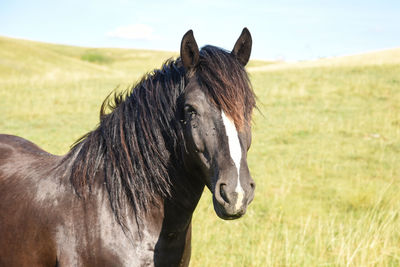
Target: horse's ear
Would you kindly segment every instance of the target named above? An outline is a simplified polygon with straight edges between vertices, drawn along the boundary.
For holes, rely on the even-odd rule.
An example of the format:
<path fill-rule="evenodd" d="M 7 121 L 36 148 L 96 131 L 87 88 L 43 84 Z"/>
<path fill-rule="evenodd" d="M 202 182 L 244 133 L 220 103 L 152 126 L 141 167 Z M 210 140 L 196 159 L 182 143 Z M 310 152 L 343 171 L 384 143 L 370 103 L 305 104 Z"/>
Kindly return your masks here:
<path fill-rule="evenodd" d="M 184 66 L 187 71 L 195 68 L 199 60 L 199 51 L 198 46 L 195 39 L 193 35 L 193 31 L 189 30 L 183 37 L 181 43 L 180 55 Z"/>
<path fill-rule="evenodd" d="M 240 36 L 236 42 L 234 47 L 231 53 L 237 58 L 240 63 L 244 66 L 248 63 L 250 57 L 252 46 L 252 38 L 250 33 L 248 29 L 244 28 Z"/>

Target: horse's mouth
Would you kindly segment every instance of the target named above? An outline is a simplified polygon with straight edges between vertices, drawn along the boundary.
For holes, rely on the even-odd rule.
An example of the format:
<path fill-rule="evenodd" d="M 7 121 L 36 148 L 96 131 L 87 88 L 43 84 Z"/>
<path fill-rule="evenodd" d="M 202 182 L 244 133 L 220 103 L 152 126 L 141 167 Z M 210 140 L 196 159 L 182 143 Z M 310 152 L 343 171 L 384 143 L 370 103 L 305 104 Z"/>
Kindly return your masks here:
<path fill-rule="evenodd" d="M 240 209 L 241 210 L 236 211 L 233 207 L 229 206 L 223 206 L 217 201 L 216 200 L 214 196 L 213 199 L 214 209 L 218 217 L 225 220 L 233 220 L 237 219 L 241 217 L 245 214 L 246 210 L 246 208 L 245 207 Z"/>
<path fill-rule="evenodd" d="M 234 220 L 239 218 L 243 216 L 239 214 L 235 215 L 228 215 L 218 216 L 221 218 L 225 220 Z"/>

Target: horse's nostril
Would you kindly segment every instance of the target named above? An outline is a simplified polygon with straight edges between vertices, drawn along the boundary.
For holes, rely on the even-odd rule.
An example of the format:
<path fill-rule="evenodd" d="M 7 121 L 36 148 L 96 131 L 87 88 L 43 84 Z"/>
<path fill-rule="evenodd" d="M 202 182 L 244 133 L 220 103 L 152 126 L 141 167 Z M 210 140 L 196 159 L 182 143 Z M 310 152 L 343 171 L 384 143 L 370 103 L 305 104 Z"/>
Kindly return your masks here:
<path fill-rule="evenodd" d="M 225 188 L 226 184 L 222 183 L 220 185 L 220 194 L 223 200 L 227 203 L 229 203 L 229 202 L 226 192 L 224 188 Z"/>
<path fill-rule="evenodd" d="M 251 182 L 250 185 L 253 190 L 255 189 L 255 182 Z"/>

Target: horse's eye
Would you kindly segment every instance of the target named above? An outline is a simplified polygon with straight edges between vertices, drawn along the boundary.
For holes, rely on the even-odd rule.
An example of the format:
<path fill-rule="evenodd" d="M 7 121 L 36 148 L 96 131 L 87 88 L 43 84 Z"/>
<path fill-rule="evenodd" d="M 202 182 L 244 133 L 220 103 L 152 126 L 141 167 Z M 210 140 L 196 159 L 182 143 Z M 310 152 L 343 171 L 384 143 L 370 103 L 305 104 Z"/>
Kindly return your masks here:
<path fill-rule="evenodd" d="M 191 118 L 197 115 L 197 112 L 193 106 L 187 104 L 187 106 L 186 104 L 184 108 L 185 114 L 185 115 L 187 118 Z"/>

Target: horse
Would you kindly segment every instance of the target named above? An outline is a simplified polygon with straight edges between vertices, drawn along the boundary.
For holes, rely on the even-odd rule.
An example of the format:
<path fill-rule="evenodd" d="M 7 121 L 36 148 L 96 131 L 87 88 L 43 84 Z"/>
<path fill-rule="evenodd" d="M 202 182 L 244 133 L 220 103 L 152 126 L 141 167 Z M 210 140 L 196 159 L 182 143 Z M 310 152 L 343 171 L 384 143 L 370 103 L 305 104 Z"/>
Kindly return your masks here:
<path fill-rule="evenodd" d="M 20 137 L 9 135 L 0 135 L 0 266 L 188 266 L 191 252 L 191 231 L 192 215 L 206 186 L 212 193 L 213 204 L 216 215 L 225 220 L 237 219 L 245 214 L 247 207 L 254 197 L 255 184 L 250 174 L 247 162 L 247 153 L 251 143 L 251 118 L 256 99 L 245 66 L 250 58 L 252 39 L 248 29 L 244 28 L 232 51 L 208 45 L 199 49 L 191 29 L 182 38 L 179 58 L 166 60 L 162 67 L 147 74 L 134 86 L 126 91 L 109 95 L 104 101 L 100 110 L 100 121 L 97 127 L 75 142 L 67 154 L 59 157 L 46 152 L 31 142 Z"/>

